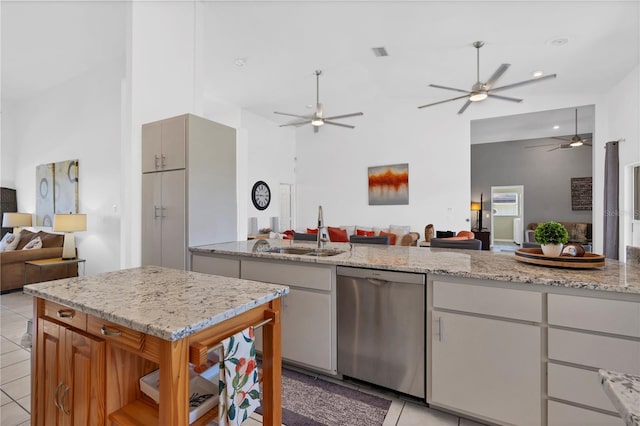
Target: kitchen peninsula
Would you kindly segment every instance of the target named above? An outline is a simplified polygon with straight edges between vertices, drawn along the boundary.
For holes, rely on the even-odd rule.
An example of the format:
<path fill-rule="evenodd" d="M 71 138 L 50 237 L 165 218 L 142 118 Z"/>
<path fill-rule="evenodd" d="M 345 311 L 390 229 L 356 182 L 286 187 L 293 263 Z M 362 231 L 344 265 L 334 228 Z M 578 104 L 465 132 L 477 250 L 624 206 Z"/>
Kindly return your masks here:
<path fill-rule="evenodd" d="M 206 360 L 206 351 L 224 339 L 250 326 L 271 319 L 263 327 L 263 403 L 264 423 L 273 425 L 281 423 L 280 299 L 290 290 L 283 286 L 156 267 L 143 267 L 24 286 L 24 292 L 34 296 L 34 341 L 32 363 L 32 425 L 41 425 L 58 419 L 63 423 L 101 425 L 106 424 L 129 425 L 189 425 L 189 362 L 199 365 Z M 160 371 L 160 399 L 158 405 L 142 394 L 138 385 L 139 378 L 156 369 Z M 217 417 L 217 409 L 212 409 L 193 424 L 204 424 Z"/>
<path fill-rule="evenodd" d="M 422 358 L 425 366 L 425 403 L 465 417 L 502 425 L 619 425 L 621 420 L 617 411 L 601 388 L 597 372 L 599 368 L 640 375 L 640 267 L 607 259 L 604 267 L 595 269 L 564 269 L 526 264 L 515 260 L 514 253 L 334 243 L 328 243 L 323 251 L 315 250 L 315 244 L 282 240 L 255 240 L 191 247 L 192 267 L 194 271 L 288 285 L 292 291 L 284 298 L 282 358 L 285 362 L 328 375 L 340 376 L 337 297 L 341 271 L 345 268 L 361 268 L 417 274 L 425 278 L 424 304 L 425 348 Z M 308 329 L 315 331 L 310 339 Z"/>

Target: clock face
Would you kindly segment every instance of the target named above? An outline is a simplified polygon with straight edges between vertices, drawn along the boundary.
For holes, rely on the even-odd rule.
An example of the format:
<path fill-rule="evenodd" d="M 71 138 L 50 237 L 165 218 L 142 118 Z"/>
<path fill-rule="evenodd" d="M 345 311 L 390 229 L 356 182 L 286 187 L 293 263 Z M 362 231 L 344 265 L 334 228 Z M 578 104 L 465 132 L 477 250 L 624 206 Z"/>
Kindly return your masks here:
<path fill-rule="evenodd" d="M 252 189 L 251 195 L 253 204 L 256 209 L 261 210 L 265 210 L 269 206 L 271 199 L 271 193 L 269 188 L 267 184 L 263 181 L 257 181 L 254 185 Z"/>

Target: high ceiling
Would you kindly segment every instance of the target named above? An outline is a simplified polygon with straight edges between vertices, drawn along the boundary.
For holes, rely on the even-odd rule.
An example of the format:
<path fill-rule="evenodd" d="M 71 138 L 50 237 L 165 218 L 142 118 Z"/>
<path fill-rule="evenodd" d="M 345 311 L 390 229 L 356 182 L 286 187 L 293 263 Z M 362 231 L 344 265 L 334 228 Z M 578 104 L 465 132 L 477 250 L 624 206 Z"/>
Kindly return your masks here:
<path fill-rule="evenodd" d="M 486 43 L 480 52 L 480 80 L 486 80 L 502 62 L 512 64 L 497 86 L 530 79 L 534 70 L 558 74 L 556 79 L 504 91 L 501 95 L 519 97 L 551 94 L 604 93 L 638 64 L 640 49 L 640 1 L 630 1 L 326 1 L 205 1 L 197 7 L 203 12 L 202 26 L 205 97 L 230 102 L 279 123 L 287 123 L 286 117 L 273 115 L 273 111 L 309 114 L 307 106 L 315 103 L 315 69 L 324 71 L 320 81 L 320 99 L 329 115 L 366 110 L 368 103 L 404 99 L 417 106 L 454 97 L 457 93 L 428 87 L 430 83 L 470 90 L 476 79 L 476 52 L 471 43 L 480 39 Z M 125 56 L 127 3 L 123 2 L 96 1 L 82 2 L 22 2 L 4 0 L 2 6 L 2 97 L 8 99 L 18 99 L 57 84 L 111 59 Z M 454 115 L 465 101 L 461 100 L 430 108 L 448 108 Z M 375 57 L 372 47 L 386 47 L 389 57 Z M 513 104 L 513 115 L 518 113 L 518 104 Z M 567 44 L 555 45 L 562 39 L 567 39 Z M 243 66 L 236 65 L 238 58 L 245 62 Z M 505 102 L 490 98 L 487 102 Z"/>

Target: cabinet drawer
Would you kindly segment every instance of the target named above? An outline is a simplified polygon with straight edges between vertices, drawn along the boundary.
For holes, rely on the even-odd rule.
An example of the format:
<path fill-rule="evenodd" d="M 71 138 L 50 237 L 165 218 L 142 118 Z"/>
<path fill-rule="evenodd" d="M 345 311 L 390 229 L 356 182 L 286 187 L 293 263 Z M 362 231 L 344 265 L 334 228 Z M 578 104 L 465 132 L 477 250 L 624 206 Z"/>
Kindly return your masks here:
<path fill-rule="evenodd" d="M 537 292 L 489 287 L 479 285 L 455 283 L 444 281 L 434 281 L 433 300 L 434 307 L 516 319 L 528 321 L 540 322 L 542 317 L 542 294 Z"/>
<path fill-rule="evenodd" d="M 191 267 L 191 271 L 235 278 L 240 278 L 240 260 L 236 259 L 216 257 L 204 255 L 193 254 Z"/>
<path fill-rule="evenodd" d="M 242 260 L 241 265 L 241 278 L 258 281 L 326 291 L 331 291 L 333 278 L 333 267 L 327 267 L 317 266 L 310 264 L 303 264 L 264 262 L 249 260 Z"/>
<path fill-rule="evenodd" d="M 145 334 L 111 322 L 91 316 L 88 316 L 87 321 L 87 331 L 92 334 L 100 337 L 108 341 L 122 345 L 138 351 L 143 351 L 145 343 Z"/>
<path fill-rule="evenodd" d="M 640 337 L 640 303 L 555 294 L 548 294 L 548 320 L 549 324 L 622 335 L 636 337 Z"/>
<path fill-rule="evenodd" d="M 604 392 L 596 371 L 588 370 L 550 363 L 548 365 L 548 392 L 549 396 L 586 405 L 591 406 L 605 410 L 616 412 L 616 409 Z"/>
<path fill-rule="evenodd" d="M 548 354 L 550 359 L 574 363 L 596 368 L 602 368 L 636 374 L 640 374 L 640 342 L 631 340 L 571 331 L 549 328 Z"/>
<path fill-rule="evenodd" d="M 621 426 L 625 422 L 619 417 L 608 415 L 598 412 L 577 407 L 553 401 L 548 401 L 548 426 Z"/>
<path fill-rule="evenodd" d="M 48 317 L 64 323 L 86 332 L 87 326 L 87 315 L 72 308 L 46 300 L 44 302 L 44 315 Z"/>

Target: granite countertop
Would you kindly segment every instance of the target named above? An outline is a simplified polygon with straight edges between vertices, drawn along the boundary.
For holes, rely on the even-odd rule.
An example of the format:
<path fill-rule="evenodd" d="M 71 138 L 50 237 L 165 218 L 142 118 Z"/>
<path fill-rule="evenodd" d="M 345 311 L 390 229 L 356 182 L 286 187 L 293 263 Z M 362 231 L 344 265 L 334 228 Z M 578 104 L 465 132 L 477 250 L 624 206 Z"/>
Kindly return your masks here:
<path fill-rule="evenodd" d="M 166 340 L 178 340 L 289 293 L 289 288 L 285 286 L 151 266 L 147 266 L 87 276 L 25 285 L 24 292 L 31 295 L 68 306 L 99 318 Z"/>
<path fill-rule="evenodd" d="M 625 422 L 627 426 L 640 426 L 640 376 L 620 373 L 601 369 L 598 372 L 605 392 L 613 403 Z"/>
<path fill-rule="evenodd" d="M 286 259 L 294 261 L 423 273 L 431 273 L 462 277 L 526 283 L 541 285 L 578 288 L 623 293 L 640 296 L 640 265 L 624 263 L 607 259 L 604 267 L 592 269 L 568 269 L 527 264 L 515 260 L 513 252 L 500 252 L 412 247 L 340 243 L 327 243 L 325 247 L 329 249 L 344 250 L 341 254 L 323 257 L 263 252 L 266 247 L 302 247 L 313 248 L 316 244 L 289 240 L 280 240 L 270 239 L 232 242 L 191 247 L 192 253 L 209 253 L 248 256 L 269 259 Z"/>

